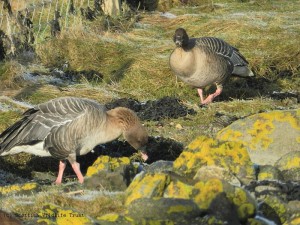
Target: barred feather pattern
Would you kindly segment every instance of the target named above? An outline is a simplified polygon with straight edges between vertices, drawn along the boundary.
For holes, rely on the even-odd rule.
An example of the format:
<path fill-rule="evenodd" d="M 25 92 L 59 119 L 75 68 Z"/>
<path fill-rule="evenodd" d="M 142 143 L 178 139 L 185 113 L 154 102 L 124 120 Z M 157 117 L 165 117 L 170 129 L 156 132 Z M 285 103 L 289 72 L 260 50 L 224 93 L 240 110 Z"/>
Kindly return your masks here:
<path fill-rule="evenodd" d="M 199 46 L 204 47 L 209 49 L 215 53 L 220 55 L 229 59 L 233 66 L 246 66 L 249 64 L 248 63 L 244 56 L 240 53 L 238 49 L 230 45 L 226 42 L 218 38 L 210 37 L 203 37 L 201 38 L 197 38 L 196 41 L 197 46 Z"/>
<path fill-rule="evenodd" d="M 33 108 L 28 110 L 23 114 L 23 118 L 4 131 L 0 136 L 0 154 L 5 151 L 8 151 L 16 146 L 25 145 L 41 142 L 51 134 L 58 130 L 61 132 L 55 135 L 61 135 L 61 138 L 56 141 L 59 143 L 61 142 L 67 144 L 67 140 L 59 140 L 63 137 L 62 132 L 70 132 L 71 127 L 81 119 L 89 111 L 94 111 L 91 109 L 96 109 L 96 111 L 104 114 L 104 106 L 101 105 L 91 100 L 67 97 L 65 98 L 60 98 L 44 103 L 40 104 Z M 81 135 L 86 131 L 81 127 Z M 69 148 L 65 148 L 64 157 L 67 153 L 66 152 Z M 80 136 L 79 134 L 73 136 L 76 138 Z M 62 148 L 66 146 L 58 146 Z M 95 122 L 94 120 L 89 123 Z"/>

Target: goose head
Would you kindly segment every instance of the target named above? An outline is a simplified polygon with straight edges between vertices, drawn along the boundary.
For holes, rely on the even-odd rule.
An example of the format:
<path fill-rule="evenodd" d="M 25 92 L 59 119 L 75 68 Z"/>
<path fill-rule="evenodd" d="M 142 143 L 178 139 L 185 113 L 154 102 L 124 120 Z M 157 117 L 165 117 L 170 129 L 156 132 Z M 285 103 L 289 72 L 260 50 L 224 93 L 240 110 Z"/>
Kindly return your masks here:
<path fill-rule="evenodd" d="M 148 142 L 148 134 L 145 128 L 142 124 L 136 113 L 129 109 L 124 107 L 117 107 L 117 108 L 110 110 L 109 113 L 111 115 L 115 118 L 117 122 L 119 127 L 121 128 L 124 139 L 134 148 L 137 150 L 142 152 L 142 157 L 145 161 L 149 158 L 148 157 L 146 153 L 146 146 Z"/>
<path fill-rule="evenodd" d="M 177 28 L 173 37 L 173 40 L 176 46 L 179 47 L 184 47 L 188 46 L 189 38 L 187 33 L 185 29 L 181 28 Z"/>

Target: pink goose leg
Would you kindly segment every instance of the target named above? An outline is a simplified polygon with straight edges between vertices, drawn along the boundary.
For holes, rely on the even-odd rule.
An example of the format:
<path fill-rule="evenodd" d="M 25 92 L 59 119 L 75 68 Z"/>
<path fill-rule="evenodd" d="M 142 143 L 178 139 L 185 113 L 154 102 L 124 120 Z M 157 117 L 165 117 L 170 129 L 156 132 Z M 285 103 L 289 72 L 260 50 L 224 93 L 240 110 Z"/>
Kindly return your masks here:
<path fill-rule="evenodd" d="M 84 182 L 84 178 L 81 172 L 80 168 L 80 164 L 75 161 L 76 162 L 74 162 L 71 164 L 74 171 L 78 178 L 79 183 L 83 183 Z"/>
<path fill-rule="evenodd" d="M 204 101 L 203 98 L 203 93 L 202 89 L 198 89 L 198 91 L 200 98 L 202 104 L 205 105 L 203 104 L 208 104 L 212 102 L 215 97 L 219 96 L 222 92 L 223 88 L 222 85 L 218 85 L 217 83 L 217 88 L 215 92 L 216 93 L 210 94 Z"/>
<path fill-rule="evenodd" d="M 55 182 L 55 184 L 61 184 L 64 171 L 66 167 L 66 162 L 60 161 L 59 164 L 59 169 L 57 178 Z"/>

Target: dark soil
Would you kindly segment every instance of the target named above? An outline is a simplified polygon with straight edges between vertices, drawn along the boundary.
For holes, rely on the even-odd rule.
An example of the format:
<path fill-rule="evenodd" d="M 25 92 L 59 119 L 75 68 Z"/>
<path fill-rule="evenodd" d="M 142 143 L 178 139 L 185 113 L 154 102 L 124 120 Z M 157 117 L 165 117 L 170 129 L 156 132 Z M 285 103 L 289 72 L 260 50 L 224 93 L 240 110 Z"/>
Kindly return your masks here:
<path fill-rule="evenodd" d="M 65 72 L 53 69 L 51 72 L 52 75 L 63 80 L 71 81 L 74 82 L 78 82 L 83 79 L 85 79 L 90 82 L 101 82 L 103 79 L 103 75 L 100 73 L 94 70 L 83 70 L 79 71 L 71 70 L 66 70 Z"/>
<path fill-rule="evenodd" d="M 186 106 L 181 103 L 179 99 L 171 97 L 164 97 L 160 99 L 153 101 L 147 101 L 146 103 L 142 103 L 134 99 L 130 99 L 124 98 L 116 100 L 105 105 L 109 109 L 115 108 L 120 106 L 129 108 L 136 112 L 142 120 L 147 120 L 158 121 L 162 119 L 169 118 L 177 118 L 186 116 L 189 114 L 196 114 L 195 110 L 187 108 Z"/>

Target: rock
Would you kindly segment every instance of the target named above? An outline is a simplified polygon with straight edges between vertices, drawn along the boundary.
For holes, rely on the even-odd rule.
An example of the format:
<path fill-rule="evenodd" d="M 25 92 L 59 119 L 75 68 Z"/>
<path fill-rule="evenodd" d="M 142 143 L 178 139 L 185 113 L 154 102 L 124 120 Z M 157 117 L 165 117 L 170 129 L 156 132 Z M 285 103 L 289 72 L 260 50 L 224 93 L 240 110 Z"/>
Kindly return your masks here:
<path fill-rule="evenodd" d="M 284 223 L 291 216 L 288 212 L 288 209 L 287 204 L 278 197 L 273 195 L 268 195 L 267 197 L 263 198 L 264 203 L 268 205 L 269 206 L 268 208 L 269 212 L 263 211 L 262 207 L 261 209 L 259 210 L 263 212 L 263 215 L 265 215 L 270 218 L 270 216 L 272 216 L 271 218 L 273 219 L 277 217 L 278 217 L 281 223 Z M 270 212 L 272 212 L 272 215 L 270 215 Z M 272 209 L 269 209 L 270 208 Z"/>
<path fill-rule="evenodd" d="M 129 185 L 131 181 L 136 174 L 138 170 L 130 163 L 130 159 L 127 157 L 115 158 L 107 156 L 100 156 L 93 164 L 93 165 L 88 168 L 84 184 L 88 189 L 94 189 L 98 190 L 103 188 L 110 191 L 124 191 Z"/>
<path fill-rule="evenodd" d="M 118 224 L 123 225 L 132 225 L 132 223 L 133 219 L 126 216 L 124 216 L 114 213 L 109 213 L 97 218 L 99 224 L 102 225 L 114 225 Z"/>
<path fill-rule="evenodd" d="M 196 173 L 196 174 L 193 179 L 198 181 L 202 180 L 203 181 L 208 180 L 212 178 L 216 178 L 223 179 L 228 182 L 232 185 L 239 186 L 241 186 L 241 183 L 239 179 L 227 170 L 221 167 L 216 166 L 212 165 L 213 166 L 205 166 L 200 168 Z"/>
<path fill-rule="evenodd" d="M 69 224 L 76 224 L 80 225 L 87 224 L 93 224 L 92 220 L 82 213 L 69 209 L 64 209 L 52 204 L 47 204 L 42 207 L 38 214 L 39 218 L 37 218 L 35 224 L 41 224 L 39 225 L 50 224 L 62 225 Z"/>
<path fill-rule="evenodd" d="M 253 164 L 251 161 L 246 149 L 242 144 L 235 142 L 221 142 L 208 137 L 200 136 L 187 146 L 187 147 L 174 162 L 174 170 L 183 175 L 191 177 L 194 177 L 199 169 L 204 166 L 216 166 L 221 167 L 225 169 L 230 173 L 235 174 L 236 177 L 244 183 L 250 183 L 250 181 L 255 179 L 255 173 Z"/>
<path fill-rule="evenodd" d="M 165 187 L 169 184 L 170 180 L 170 176 L 168 174 L 162 173 L 158 173 L 154 174 L 142 172 L 142 173 L 138 174 L 132 182 L 127 189 L 125 193 L 126 195 L 125 205 L 129 205 L 133 200 L 141 198 L 145 198 L 162 197 L 164 192 Z"/>
<path fill-rule="evenodd" d="M 244 221 L 256 214 L 256 202 L 252 196 L 245 190 L 241 188 L 233 186 L 226 182 L 219 179 L 214 178 L 207 181 L 201 181 L 197 182 L 194 186 L 193 193 L 191 197 L 197 204 L 201 209 L 210 209 L 212 203 L 217 204 L 215 203 L 219 198 L 219 204 L 224 204 L 220 200 L 221 198 L 217 197 L 222 193 L 226 193 L 226 196 L 230 202 L 234 204 L 239 221 Z"/>
<path fill-rule="evenodd" d="M 193 201 L 189 199 L 165 198 L 141 198 L 132 202 L 128 207 L 128 216 L 132 218 L 136 221 L 142 221 L 142 219 L 161 220 L 171 220 L 175 221 L 180 225 L 179 221 L 188 222 L 188 220 L 199 216 L 203 213 Z"/>
<path fill-rule="evenodd" d="M 253 115 L 243 119 L 234 122 L 230 125 L 219 132 L 217 136 L 217 139 L 225 141 L 240 141 L 247 149 L 251 158 L 252 162 L 262 165 L 274 165 L 274 163 L 284 155 L 290 152 L 300 150 L 300 127 L 299 123 L 300 119 L 300 109 L 295 110 L 275 111 L 267 112 Z"/>
<path fill-rule="evenodd" d="M 294 217 L 293 217 L 287 220 L 283 225 L 299 225 L 300 223 L 300 216 L 296 216 Z"/>
<path fill-rule="evenodd" d="M 300 151 L 294 151 L 286 154 L 276 161 L 275 166 L 284 173 L 285 180 L 287 180 L 300 181 Z"/>
<path fill-rule="evenodd" d="M 268 165 L 264 165 L 266 166 L 259 166 L 259 171 L 257 177 L 257 179 L 258 181 L 263 180 L 283 180 L 283 177 L 280 170 L 275 167 Z"/>
<path fill-rule="evenodd" d="M 130 164 L 130 160 L 128 157 L 112 158 L 114 157 L 105 156 L 101 156 L 97 158 L 97 159 L 93 164 L 92 166 L 88 167 L 88 169 L 86 175 L 87 177 L 91 177 L 92 175 L 96 174 L 100 171 L 104 170 L 105 171 L 113 171 L 117 168 L 122 165 L 128 165 Z"/>
<path fill-rule="evenodd" d="M 174 198 L 189 199 L 194 189 L 193 185 L 188 184 L 185 182 L 179 180 L 175 180 L 175 179 L 169 183 L 164 192 L 163 197 L 168 198 Z"/>
<path fill-rule="evenodd" d="M 7 195 L 17 194 L 21 195 L 33 193 L 31 192 L 36 191 L 39 189 L 39 185 L 36 183 L 26 183 L 24 184 L 18 184 L 14 185 L 2 186 L 0 188 L 0 196 Z"/>
<path fill-rule="evenodd" d="M 167 171 L 172 171 L 173 169 L 173 161 L 170 161 L 161 160 L 157 161 L 144 168 L 146 172 L 155 173 Z"/>
<path fill-rule="evenodd" d="M 264 202 L 261 202 L 258 206 L 258 210 L 259 212 L 264 218 L 272 221 L 276 224 L 281 224 L 280 218 L 274 209 Z"/>

